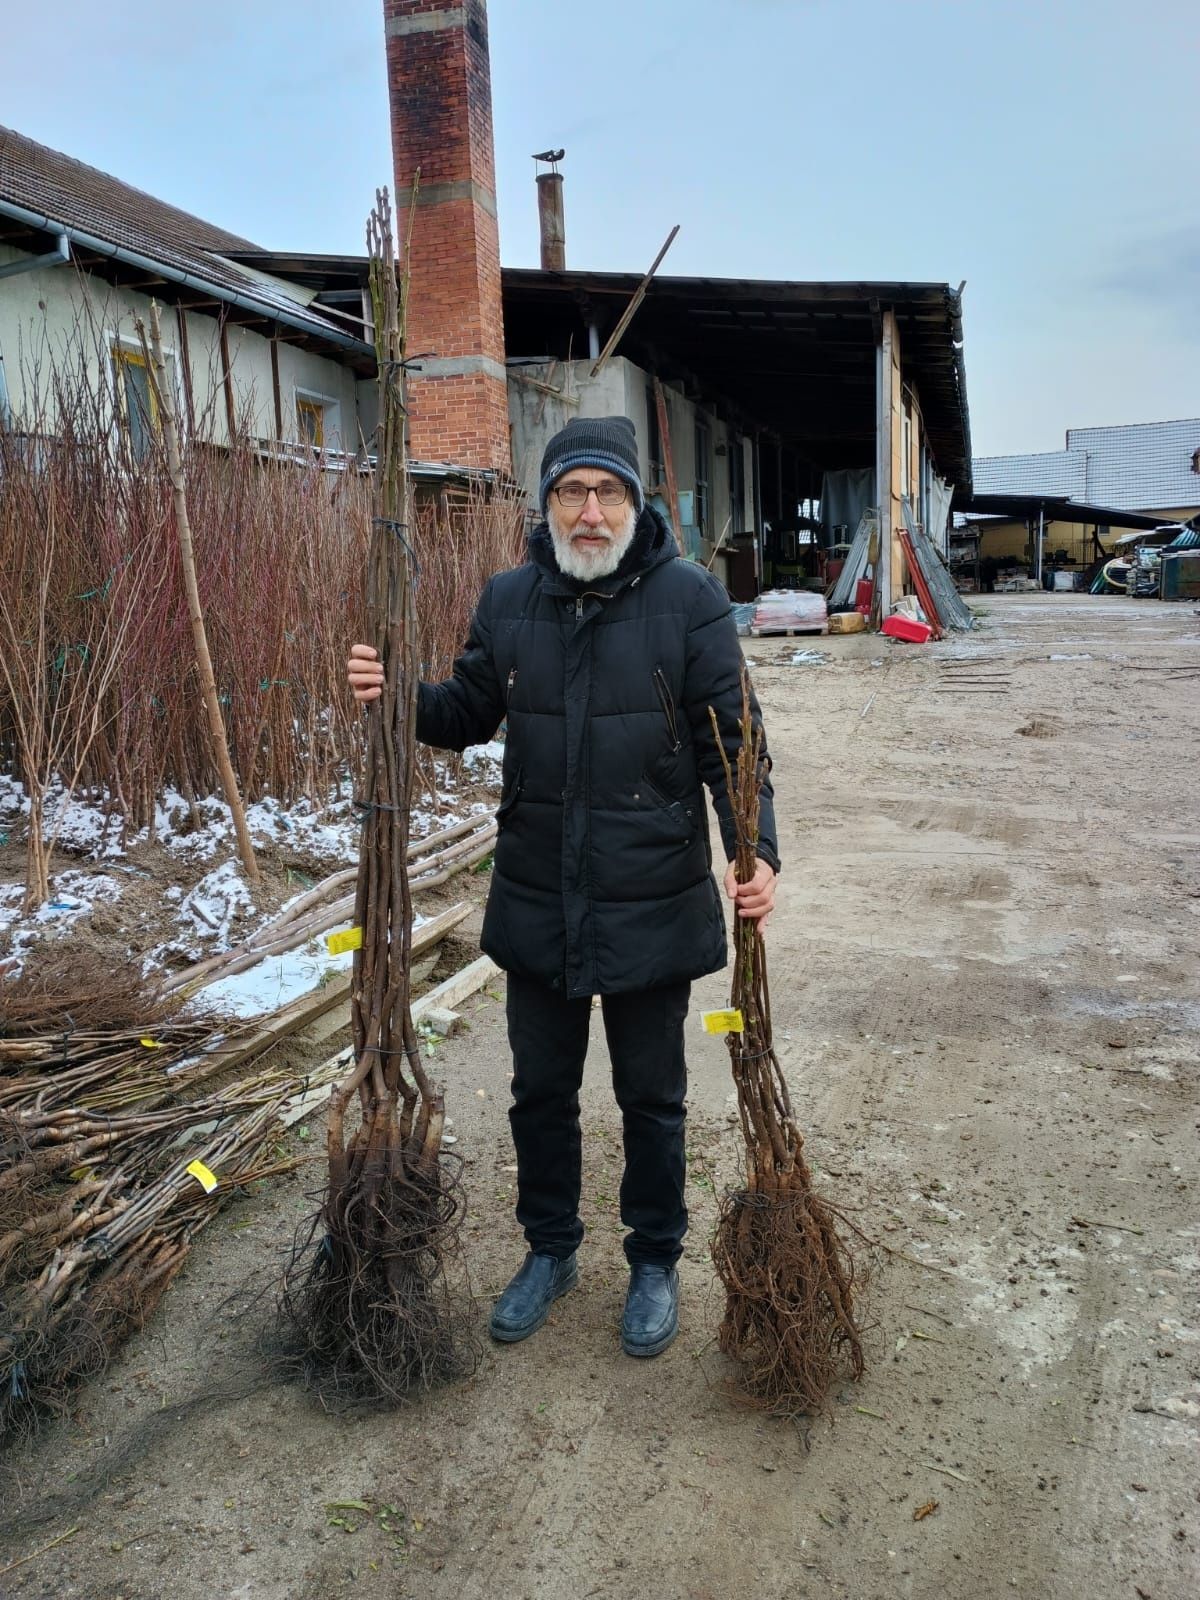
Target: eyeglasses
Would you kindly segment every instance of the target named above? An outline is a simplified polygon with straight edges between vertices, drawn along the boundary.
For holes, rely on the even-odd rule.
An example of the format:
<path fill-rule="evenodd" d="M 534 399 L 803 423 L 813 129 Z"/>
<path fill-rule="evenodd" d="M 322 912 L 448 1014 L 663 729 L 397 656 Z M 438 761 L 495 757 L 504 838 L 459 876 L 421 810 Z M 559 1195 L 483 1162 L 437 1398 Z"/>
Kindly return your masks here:
<path fill-rule="evenodd" d="M 596 488 L 576 482 L 572 482 L 554 488 L 553 492 L 562 506 L 575 508 L 584 506 L 590 494 L 595 493 L 599 505 L 603 507 L 614 507 L 625 503 L 629 489 L 623 482 L 609 481 Z"/>

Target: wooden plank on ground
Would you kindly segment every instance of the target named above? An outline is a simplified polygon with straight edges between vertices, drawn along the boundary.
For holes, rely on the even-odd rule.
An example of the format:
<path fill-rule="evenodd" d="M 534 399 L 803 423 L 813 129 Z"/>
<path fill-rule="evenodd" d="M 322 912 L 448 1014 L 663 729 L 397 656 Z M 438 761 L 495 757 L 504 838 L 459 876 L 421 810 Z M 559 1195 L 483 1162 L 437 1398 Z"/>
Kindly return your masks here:
<path fill-rule="evenodd" d="M 477 991 L 501 970 L 489 956 L 482 955 L 423 996 L 412 1005 L 413 1023 L 418 1023 L 426 1012 L 436 1009 L 452 1010 L 464 1000 Z"/>
<path fill-rule="evenodd" d="M 265 1020 L 262 1027 L 232 1050 L 222 1054 L 214 1069 L 223 1071 L 261 1054 L 284 1038 L 349 1000 L 352 974 L 348 971 L 336 976 L 320 990 L 301 997 Z M 474 908 L 470 902 L 458 902 L 415 929 L 412 936 L 412 954 L 417 955 L 442 939 L 469 916 Z"/>

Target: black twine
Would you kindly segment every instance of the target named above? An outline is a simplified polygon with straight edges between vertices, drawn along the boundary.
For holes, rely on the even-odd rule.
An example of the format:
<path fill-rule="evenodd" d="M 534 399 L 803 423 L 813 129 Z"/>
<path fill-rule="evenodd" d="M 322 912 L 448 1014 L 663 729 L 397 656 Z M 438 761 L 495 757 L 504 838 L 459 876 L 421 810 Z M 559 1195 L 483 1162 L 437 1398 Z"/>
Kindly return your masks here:
<path fill-rule="evenodd" d="M 405 807 L 392 803 L 372 802 L 356 799 L 351 802 L 356 809 L 365 813 L 372 811 L 404 812 Z"/>
<path fill-rule="evenodd" d="M 773 1052 L 773 1046 L 769 1046 L 764 1049 L 754 1053 L 737 1052 L 736 1059 L 740 1062 L 751 1062 L 762 1058 L 769 1055 Z"/>
<path fill-rule="evenodd" d="M 373 517 L 373 524 L 388 529 L 399 539 L 411 563 L 413 571 L 413 585 L 415 590 L 420 578 L 420 565 L 414 548 L 408 537 L 408 524 L 397 519 L 385 517 Z"/>

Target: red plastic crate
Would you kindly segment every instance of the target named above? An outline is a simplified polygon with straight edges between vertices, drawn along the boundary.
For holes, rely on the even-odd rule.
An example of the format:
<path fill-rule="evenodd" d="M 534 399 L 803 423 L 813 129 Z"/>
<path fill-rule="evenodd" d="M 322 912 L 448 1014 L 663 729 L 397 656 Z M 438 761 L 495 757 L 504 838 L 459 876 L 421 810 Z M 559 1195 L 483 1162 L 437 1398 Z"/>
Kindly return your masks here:
<path fill-rule="evenodd" d="M 888 617 L 883 624 L 881 630 L 884 635 L 904 641 L 918 643 L 929 642 L 933 631 L 927 623 L 916 621 L 902 615 L 897 614 Z"/>

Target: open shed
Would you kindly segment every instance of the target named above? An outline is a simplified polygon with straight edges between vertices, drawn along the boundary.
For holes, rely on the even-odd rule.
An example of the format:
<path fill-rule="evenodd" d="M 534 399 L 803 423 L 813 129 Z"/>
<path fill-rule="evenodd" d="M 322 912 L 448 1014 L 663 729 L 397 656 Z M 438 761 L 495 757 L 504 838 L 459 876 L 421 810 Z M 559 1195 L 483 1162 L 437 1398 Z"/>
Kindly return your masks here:
<path fill-rule="evenodd" d="M 624 405 L 638 427 L 651 488 L 664 451 L 658 419 L 651 413 L 654 379 L 667 393 L 671 450 L 680 489 L 686 495 L 695 484 L 710 510 L 699 553 L 710 551 L 723 532 L 756 540 L 761 573 L 785 566 L 785 536 L 803 526 L 802 508 L 825 504 L 820 536 L 827 545 L 853 531 L 855 505 L 881 504 L 886 539 L 902 524 L 900 497 L 908 494 L 917 517 L 939 537 L 945 527 L 950 491 L 971 491 L 971 456 L 959 293 L 943 284 L 827 283 L 655 276 L 615 352 L 626 362 Z M 514 471 L 536 455 L 538 440 L 559 425 L 566 413 L 546 399 L 570 396 L 576 414 L 594 414 L 590 389 L 606 377 L 596 366 L 605 343 L 643 281 L 635 274 L 505 269 L 502 276 L 507 366 L 539 396 L 528 408 L 514 407 Z M 893 555 L 887 574 L 898 594 L 904 578 L 898 542 L 890 538 Z M 706 435 L 715 440 L 715 460 L 698 460 Z M 610 382 L 603 404 L 620 399 Z M 833 504 L 844 507 L 837 524 L 829 515 Z"/>

